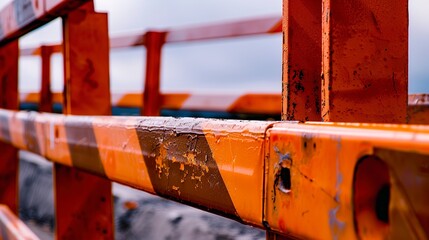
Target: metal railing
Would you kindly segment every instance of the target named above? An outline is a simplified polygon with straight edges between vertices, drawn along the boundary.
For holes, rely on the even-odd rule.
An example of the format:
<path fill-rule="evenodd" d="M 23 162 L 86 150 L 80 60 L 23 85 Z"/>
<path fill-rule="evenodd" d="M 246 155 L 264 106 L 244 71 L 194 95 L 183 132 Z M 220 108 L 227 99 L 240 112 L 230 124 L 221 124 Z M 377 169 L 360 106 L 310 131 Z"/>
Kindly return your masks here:
<path fill-rule="evenodd" d="M 407 1 L 361 1 L 357 2 L 311 1 L 284 1 L 283 32 L 284 36 L 282 112 L 283 119 L 296 121 L 249 121 L 156 117 L 109 117 L 111 110 L 111 96 L 109 86 L 109 43 L 106 14 L 96 13 L 92 1 L 35 0 L 12 2 L 0 14 L 3 33 L 0 38 L 0 138 L 0 185 L 0 201 L 17 213 L 17 149 L 23 149 L 42 155 L 54 163 L 54 175 L 56 219 L 56 237 L 76 239 L 113 238 L 113 223 L 111 181 L 120 183 L 197 207 L 267 230 L 267 239 L 279 239 L 285 237 L 308 238 L 339 238 L 346 239 L 403 237 L 425 239 L 428 235 L 429 223 L 426 205 L 428 201 L 429 128 L 425 125 L 405 125 L 407 120 L 408 24 Z M 18 111 L 18 66 L 19 50 L 17 40 L 23 34 L 58 16 L 63 18 L 63 44 L 65 88 L 62 101 L 64 114 L 41 113 Z M 149 116 L 158 115 L 163 104 L 159 90 L 159 65 L 162 46 L 169 41 L 185 41 L 254 33 L 251 27 L 236 27 L 228 30 L 218 26 L 195 36 L 184 30 L 179 35 L 163 32 L 150 32 L 133 40 L 121 40 L 116 44 L 144 43 L 147 49 L 147 66 L 143 114 Z M 42 84 L 42 100 L 49 88 Z"/>

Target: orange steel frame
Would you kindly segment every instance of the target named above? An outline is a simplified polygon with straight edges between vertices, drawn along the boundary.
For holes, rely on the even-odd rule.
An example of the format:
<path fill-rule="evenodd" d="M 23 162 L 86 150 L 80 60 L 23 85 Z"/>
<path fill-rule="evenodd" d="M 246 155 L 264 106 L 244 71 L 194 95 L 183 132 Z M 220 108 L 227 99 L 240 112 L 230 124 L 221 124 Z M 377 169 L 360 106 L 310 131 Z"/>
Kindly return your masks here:
<path fill-rule="evenodd" d="M 275 32 L 283 28 L 283 74 L 282 119 L 294 121 L 272 122 L 153 117 L 108 117 L 111 110 L 111 97 L 109 89 L 109 44 L 106 14 L 94 12 L 93 2 L 89 0 L 14 1 L 0 12 L 0 108 L 0 146 L 1 158 L 0 201 L 17 214 L 17 149 L 32 151 L 54 162 L 56 222 L 56 237 L 61 239 L 100 238 L 112 239 L 114 235 L 110 180 L 114 181 L 216 213 L 267 230 L 267 239 L 296 238 L 404 238 L 427 239 L 429 234 L 429 214 L 426 206 L 429 199 L 429 129 L 424 95 L 409 101 L 417 103 L 409 107 L 409 121 L 423 125 L 403 125 L 407 122 L 408 46 L 408 2 L 404 0 L 358 1 L 308 1 L 284 0 L 283 24 L 269 25 L 267 32 Z M 18 37 L 59 16 L 63 18 L 63 44 L 65 89 L 63 95 L 64 115 L 18 112 Z M 148 49 L 145 87 L 143 115 L 157 116 L 163 103 L 159 88 L 159 72 L 162 45 L 170 41 L 187 41 L 216 38 L 220 35 L 233 36 L 256 33 L 249 25 L 241 23 L 228 27 L 201 28 L 199 35 L 184 31 L 177 34 L 165 31 L 148 33 L 133 40 L 117 40 L 122 44 L 143 42 Z M 41 109 L 50 112 L 54 95 L 49 91 L 49 68 L 45 66 L 41 94 Z M 41 47 L 42 62 L 48 62 L 52 49 Z M 9 226 L 0 217 L 0 226 Z"/>

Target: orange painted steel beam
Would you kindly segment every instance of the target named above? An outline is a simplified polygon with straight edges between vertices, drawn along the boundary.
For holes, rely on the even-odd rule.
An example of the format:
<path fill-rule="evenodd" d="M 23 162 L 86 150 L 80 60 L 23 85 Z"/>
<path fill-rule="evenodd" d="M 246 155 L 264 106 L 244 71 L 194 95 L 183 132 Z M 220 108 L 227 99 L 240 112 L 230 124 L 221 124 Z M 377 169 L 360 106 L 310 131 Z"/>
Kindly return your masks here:
<path fill-rule="evenodd" d="M 25 1 L 19 0 L 15 0 L 10 3 L 0 10 L 0 45 L 16 39 L 58 17 L 78 7 L 89 0 L 31 0 Z"/>
<path fill-rule="evenodd" d="M 160 81 L 162 49 L 165 41 L 166 32 L 148 32 L 145 34 L 146 50 L 146 73 L 145 77 L 144 86 L 143 102 L 147 103 L 141 111 L 141 114 L 145 116 L 159 116 L 161 108 Z"/>
<path fill-rule="evenodd" d="M 322 44 L 323 51 L 322 106 L 323 121 L 372 122 L 406 123 L 407 114 L 408 62 L 408 0 L 398 0 L 392 1 L 388 0 L 376 1 L 367 0 L 359 1 L 343 1 L 323 0 L 322 25 L 323 29 Z"/>
<path fill-rule="evenodd" d="M 265 217 L 272 230 L 299 238 L 362 239 L 384 239 L 397 237 L 401 239 L 425 239 L 429 234 L 429 214 L 425 206 L 429 198 L 429 178 L 426 167 L 429 162 L 428 127 L 393 125 L 316 123 L 300 124 L 290 127 L 290 123 L 276 125 L 268 131 L 267 136 L 270 142 L 267 148 L 266 181 L 266 200 Z"/>
<path fill-rule="evenodd" d="M 0 108 L 16 110 L 18 109 L 18 70 L 19 50 L 18 41 L 13 41 L 0 47 Z M 0 143 L 0 204 L 4 204 L 10 208 L 16 215 L 18 211 L 18 171 L 19 167 L 18 150 L 14 147 L 8 144 Z M 7 134 L 6 130 L 3 134 Z"/>
<path fill-rule="evenodd" d="M 0 121 L 9 124 L 1 124 L 0 128 L 10 131 L 11 139 L 0 133 L 0 140 L 11 141 L 24 149 L 28 147 L 26 138 L 37 142 L 38 149 L 32 148 L 32 151 L 60 164 L 77 168 L 148 192 L 153 193 L 221 214 L 237 220 L 242 220 L 249 224 L 260 226 L 262 222 L 263 164 L 264 155 L 263 150 L 265 131 L 272 122 L 195 119 L 191 118 L 178 119 L 169 117 L 118 117 L 72 116 L 30 112 L 16 112 L 0 110 Z M 33 126 L 31 131 L 22 132 L 19 128 L 24 125 Z M 74 156 L 79 156 L 81 161 L 75 161 Z"/>
<path fill-rule="evenodd" d="M 0 205 L 0 236 L 2 240 L 37 240 L 39 239 L 12 211 L 8 207 L 4 205 Z"/>
<path fill-rule="evenodd" d="M 0 110 L 0 126 L 0 140 L 8 142 L 19 148 L 33 151 L 57 163 L 75 167 L 117 182 L 195 206 L 283 235 L 301 238 L 334 238 L 351 239 L 373 237 L 403 236 L 421 239 L 428 236 L 429 216 L 426 206 L 429 200 L 427 166 L 429 162 L 429 128 L 425 126 L 339 123 L 295 122 L 230 121 L 186 118 L 180 119 L 173 118 L 69 116 Z M 82 162 L 72 161 L 75 154 L 80 154 Z M 31 146 L 34 142 L 38 142 L 37 149 Z M 97 155 L 83 154 L 96 151 Z M 5 130 L 9 131 L 9 135 L 2 135 Z M 88 138 L 89 132 L 94 137 Z"/>
<path fill-rule="evenodd" d="M 281 110 L 281 94 L 261 93 L 235 94 L 202 94 L 180 93 L 161 93 L 161 109 L 182 110 L 209 111 L 218 111 L 234 113 L 274 114 L 280 114 Z M 144 107 L 142 94 L 136 93 L 130 93 L 126 94 L 112 94 L 111 97 L 112 106 L 119 107 L 132 107 L 139 108 Z M 34 91 L 29 93 L 20 93 L 20 103 L 28 103 L 39 104 L 40 100 L 40 95 Z M 63 102 L 61 93 L 53 93 L 53 102 L 57 104 L 62 104 Z"/>
<path fill-rule="evenodd" d="M 284 35 L 283 48 L 283 71 L 284 75 L 283 82 L 283 109 L 282 120 L 317 121 L 321 121 L 321 83 L 320 79 L 321 63 L 321 1 L 317 0 L 306 1 L 296 0 L 285 0 L 283 9 L 284 13 L 283 31 Z"/>
<path fill-rule="evenodd" d="M 109 80 L 109 47 L 107 14 L 94 12 L 93 2 L 91 1 L 65 16 L 63 21 L 65 92 L 64 113 L 78 115 L 88 114 L 99 115 L 109 115 L 111 111 Z M 54 163 L 55 202 L 56 212 L 56 238 L 61 239 L 92 239 L 97 238 L 114 239 L 113 214 L 113 205 L 110 181 L 88 173 L 79 169 Z M 82 148 L 72 145 L 68 146 L 72 149 L 70 160 L 75 164 L 85 164 L 85 158 L 97 159 L 98 152 L 87 148 Z M 69 137 L 80 133 L 80 129 L 68 130 L 64 133 Z M 88 142 L 95 137 L 92 132 L 84 132 L 85 138 Z"/>

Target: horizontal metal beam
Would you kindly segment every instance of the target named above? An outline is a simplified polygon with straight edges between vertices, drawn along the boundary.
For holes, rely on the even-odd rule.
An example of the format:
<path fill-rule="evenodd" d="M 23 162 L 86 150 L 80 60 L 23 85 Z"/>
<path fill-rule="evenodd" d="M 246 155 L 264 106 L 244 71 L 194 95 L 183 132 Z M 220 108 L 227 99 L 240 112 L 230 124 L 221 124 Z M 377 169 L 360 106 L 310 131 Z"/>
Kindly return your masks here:
<path fill-rule="evenodd" d="M 268 17 L 249 20 L 238 21 L 193 27 L 178 29 L 169 29 L 153 30 L 157 32 L 166 32 L 165 44 L 174 43 L 178 43 L 194 41 L 199 41 L 219 39 L 223 39 L 266 34 L 281 33 L 281 17 L 274 16 L 272 17 Z M 146 42 L 146 36 L 147 32 L 138 33 L 112 37 L 110 39 L 110 48 L 113 49 L 137 46 L 145 46 Z M 22 49 L 20 55 L 23 56 L 40 55 L 40 47 L 31 47 Z M 53 53 L 62 53 L 62 44 L 54 44 L 44 47 L 50 47 Z"/>
<path fill-rule="evenodd" d="M 14 1 L 5 6 L 0 12 L 0 46 L 10 41 L 14 40 L 39 27 L 49 22 L 54 19 L 63 15 L 89 1 L 87 0 L 14 0 Z"/>
<path fill-rule="evenodd" d="M 274 114 L 280 114 L 281 108 L 281 98 L 280 94 L 251 94 L 199 94 L 177 93 L 166 93 L 161 96 L 162 101 L 161 106 L 164 109 L 179 110 L 212 111 L 218 111 L 234 113 Z M 142 98 L 143 100 L 142 94 L 136 93 L 131 93 L 129 94 L 112 94 L 112 105 L 116 107 L 130 107 L 139 108 L 143 107 Z M 29 103 L 38 104 L 40 101 L 40 94 L 36 93 L 20 93 L 20 103 Z M 53 93 L 53 103 L 62 104 L 62 93 Z"/>
<path fill-rule="evenodd" d="M 299 238 L 312 239 L 370 239 L 375 238 L 384 239 L 397 237 L 407 239 L 426 239 L 429 235 L 429 215 L 425 204 L 429 201 L 429 174 L 427 174 L 429 161 L 429 126 L 338 123 L 315 123 L 302 124 L 276 124 L 266 133 L 270 143 L 267 148 L 265 188 L 266 200 L 264 216 L 270 229 L 284 234 L 286 233 Z"/>
<path fill-rule="evenodd" d="M 429 200 L 429 176 L 426 171 L 429 161 L 429 127 L 410 125 L 392 125 L 370 124 L 270 122 L 195 119 L 187 118 L 180 119 L 160 117 L 107 117 L 69 116 L 0 110 L 0 139 L 17 147 L 37 153 L 57 163 L 75 167 L 129 186 L 205 209 L 258 227 L 269 229 L 284 235 L 309 238 L 357 238 L 356 224 L 362 229 L 369 220 L 381 228 L 371 230 L 382 237 L 400 233 L 418 238 L 427 235 L 429 220 L 426 205 Z M 377 184 L 365 181 L 382 175 L 387 177 Z M 370 207 L 377 201 L 382 201 L 379 207 Z M 360 174 L 360 169 L 367 169 L 368 175 Z"/>
<path fill-rule="evenodd" d="M 161 105 L 163 109 L 180 110 L 209 111 L 219 111 L 233 113 L 275 114 L 281 114 L 281 94 L 275 94 L 254 93 L 244 94 L 202 94 L 180 93 L 164 93 L 162 96 L 162 101 Z M 408 112 L 408 123 L 413 124 L 429 124 L 429 102 L 426 94 L 409 95 Z M 116 107 L 139 108 L 145 106 L 142 102 L 143 97 L 138 93 L 129 93 L 127 94 L 112 94 L 112 105 Z M 40 103 L 40 94 L 33 92 L 28 93 L 20 93 L 20 102 L 36 104 Z M 61 93 L 53 93 L 53 102 L 60 105 L 63 102 Z"/>
<path fill-rule="evenodd" d="M 269 17 L 267 18 L 255 19 L 251 20 L 239 21 L 227 23 L 208 25 L 199 27 L 176 29 L 167 30 L 166 43 L 176 43 L 183 42 L 207 40 L 223 38 L 229 38 L 240 37 L 244 36 L 265 34 L 276 33 L 282 33 L 282 17 Z"/>
<path fill-rule="evenodd" d="M 85 117 L 19 112 L 0 110 L 1 139 L 12 144 L 41 155 L 57 163 L 75 167 L 139 189 L 183 202 L 256 225 L 260 225 L 262 221 L 263 147 L 265 130 L 271 122 L 247 122 L 195 119 L 116 117 Z M 240 196 L 250 197 L 251 201 Z M 250 190 L 247 185 L 253 186 Z"/>
<path fill-rule="evenodd" d="M 0 205 L 0 235 L 2 240 L 38 240 L 39 238 L 20 220 L 17 216 L 12 213 L 8 207 L 4 205 Z"/>

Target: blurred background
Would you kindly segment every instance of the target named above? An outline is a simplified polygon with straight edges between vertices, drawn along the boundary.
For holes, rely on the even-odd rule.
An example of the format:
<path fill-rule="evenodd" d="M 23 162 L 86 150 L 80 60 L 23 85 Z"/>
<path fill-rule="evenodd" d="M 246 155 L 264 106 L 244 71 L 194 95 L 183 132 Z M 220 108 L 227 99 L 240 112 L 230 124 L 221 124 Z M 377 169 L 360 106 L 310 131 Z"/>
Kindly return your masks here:
<path fill-rule="evenodd" d="M 167 92 L 232 92 L 236 93 L 253 92 L 264 92 L 281 93 L 281 34 L 245 38 L 208 41 L 165 46 L 163 51 L 162 74 L 162 91 Z M 191 26 L 268 16 L 282 16 L 282 0 L 183 0 L 179 1 L 163 0 L 129 0 L 125 1 L 109 0 L 95 0 L 97 11 L 109 12 L 109 30 L 111 36 L 141 32 L 151 29 L 162 29 Z M 429 8 L 429 0 L 409 0 L 410 26 L 409 93 L 418 93 L 429 92 L 429 16 L 426 12 Z M 116 93 L 131 92 L 140 92 L 143 88 L 143 80 L 145 68 L 144 58 L 145 54 L 143 46 L 111 51 L 111 91 Z M 25 57 L 20 60 L 20 90 L 25 92 L 40 90 L 40 60 L 36 57 Z M 21 47 L 37 46 L 42 43 L 61 43 L 61 20 L 59 19 L 20 39 Z M 56 53 L 53 57 L 52 79 L 54 91 L 62 91 L 63 83 L 61 55 Z M 11 0 L 0 0 L 1 7 Z"/>

